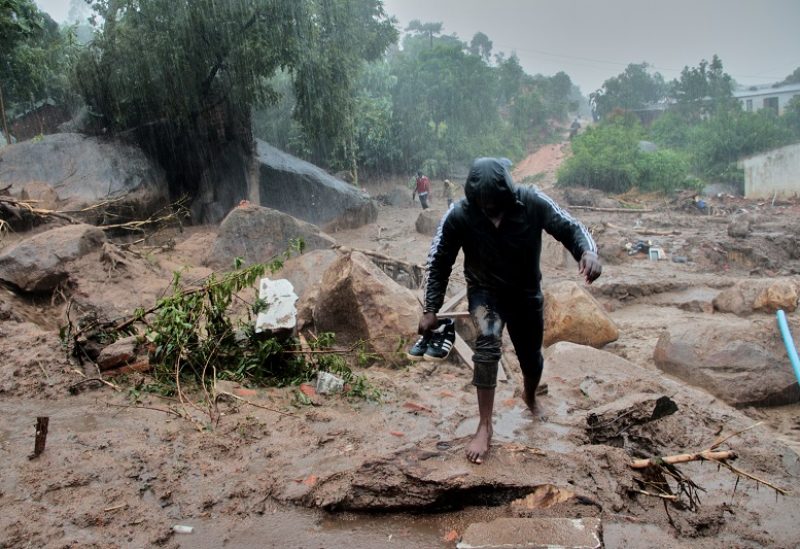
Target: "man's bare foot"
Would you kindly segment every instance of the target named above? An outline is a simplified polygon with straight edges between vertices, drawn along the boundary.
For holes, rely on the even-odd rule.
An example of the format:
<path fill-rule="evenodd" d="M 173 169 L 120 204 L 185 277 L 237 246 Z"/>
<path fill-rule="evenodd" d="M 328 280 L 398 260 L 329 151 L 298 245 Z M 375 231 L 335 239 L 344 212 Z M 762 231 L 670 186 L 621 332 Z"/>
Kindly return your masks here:
<path fill-rule="evenodd" d="M 469 461 L 476 464 L 481 464 L 489 449 L 492 436 L 493 433 L 491 425 L 487 426 L 479 423 L 477 431 L 475 435 L 466 448 L 466 456 Z"/>

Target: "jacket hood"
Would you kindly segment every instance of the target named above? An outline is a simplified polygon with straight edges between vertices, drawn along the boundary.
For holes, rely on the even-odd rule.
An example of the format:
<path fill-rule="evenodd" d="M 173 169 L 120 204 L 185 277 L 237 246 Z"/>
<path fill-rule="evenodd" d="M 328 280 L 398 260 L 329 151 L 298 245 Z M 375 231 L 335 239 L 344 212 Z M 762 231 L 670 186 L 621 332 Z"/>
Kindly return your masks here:
<path fill-rule="evenodd" d="M 503 209 L 508 209 L 515 203 L 516 199 L 513 180 L 505 164 L 499 158 L 477 158 L 472 165 L 465 186 L 465 195 L 469 203 L 477 206 L 491 202 Z"/>

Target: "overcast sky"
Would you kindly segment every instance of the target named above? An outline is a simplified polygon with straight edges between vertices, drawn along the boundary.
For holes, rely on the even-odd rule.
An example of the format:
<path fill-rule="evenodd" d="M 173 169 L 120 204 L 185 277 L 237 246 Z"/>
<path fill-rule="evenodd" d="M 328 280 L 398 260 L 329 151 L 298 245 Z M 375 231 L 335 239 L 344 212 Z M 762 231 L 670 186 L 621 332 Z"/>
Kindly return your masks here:
<path fill-rule="evenodd" d="M 656 2 L 644 0 L 384 0 L 386 12 L 397 17 L 402 29 L 412 20 L 443 22 L 445 34 L 455 33 L 466 42 L 478 31 L 485 32 L 493 42 L 495 51 L 516 52 L 527 72 L 551 75 L 563 69 L 586 95 L 601 86 L 604 80 L 621 72 L 628 63 L 648 62 L 668 80 L 676 77 L 685 65 L 695 66 L 703 58 L 710 59 L 715 52 L 721 57 L 726 71 L 740 83 L 748 85 L 770 83 L 781 80 L 800 65 L 800 0 L 673 0 Z M 56 21 L 64 21 L 69 11 L 70 0 L 36 0 Z"/>

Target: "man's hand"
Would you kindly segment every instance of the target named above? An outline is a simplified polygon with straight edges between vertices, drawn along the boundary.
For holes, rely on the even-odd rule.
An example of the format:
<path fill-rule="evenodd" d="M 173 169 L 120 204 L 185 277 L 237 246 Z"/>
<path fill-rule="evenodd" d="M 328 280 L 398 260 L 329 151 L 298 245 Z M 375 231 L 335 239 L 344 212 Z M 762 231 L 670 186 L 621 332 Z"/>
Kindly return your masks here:
<path fill-rule="evenodd" d="M 437 327 L 438 321 L 437 313 L 429 312 L 424 313 L 419 322 L 418 329 L 418 334 L 423 335 L 428 332 Z"/>
<path fill-rule="evenodd" d="M 583 254 L 579 263 L 579 274 L 583 276 L 587 284 L 590 284 L 600 276 L 602 272 L 602 266 L 598 256 L 595 252 L 587 251 L 583 253 Z"/>

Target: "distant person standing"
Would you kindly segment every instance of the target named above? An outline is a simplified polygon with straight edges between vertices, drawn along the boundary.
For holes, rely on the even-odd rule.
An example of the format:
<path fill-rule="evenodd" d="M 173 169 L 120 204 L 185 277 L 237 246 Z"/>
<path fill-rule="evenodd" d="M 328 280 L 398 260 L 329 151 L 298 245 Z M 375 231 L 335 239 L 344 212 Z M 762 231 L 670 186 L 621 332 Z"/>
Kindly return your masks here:
<path fill-rule="evenodd" d="M 453 201 L 453 185 L 449 179 L 445 179 L 444 182 L 442 197 L 447 200 L 448 209 L 452 205 Z"/>
<path fill-rule="evenodd" d="M 569 135 L 569 139 L 572 140 L 578 133 L 581 127 L 580 123 L 579 118 L 576 117 L 573 121 L 570 127 Z"/>
<path fill-rule="evenodd" d="M 428 199 L 430 191 L 430 182 L 428 177 L 422 174 L 423 173 L 418 170 L 416 180 L 416 185 L 412 195 L 412 203 L 415 195 L 419 196 L 421 206 L 423 210 L 427 209 L 429 207 L 428 203 Z"/>

